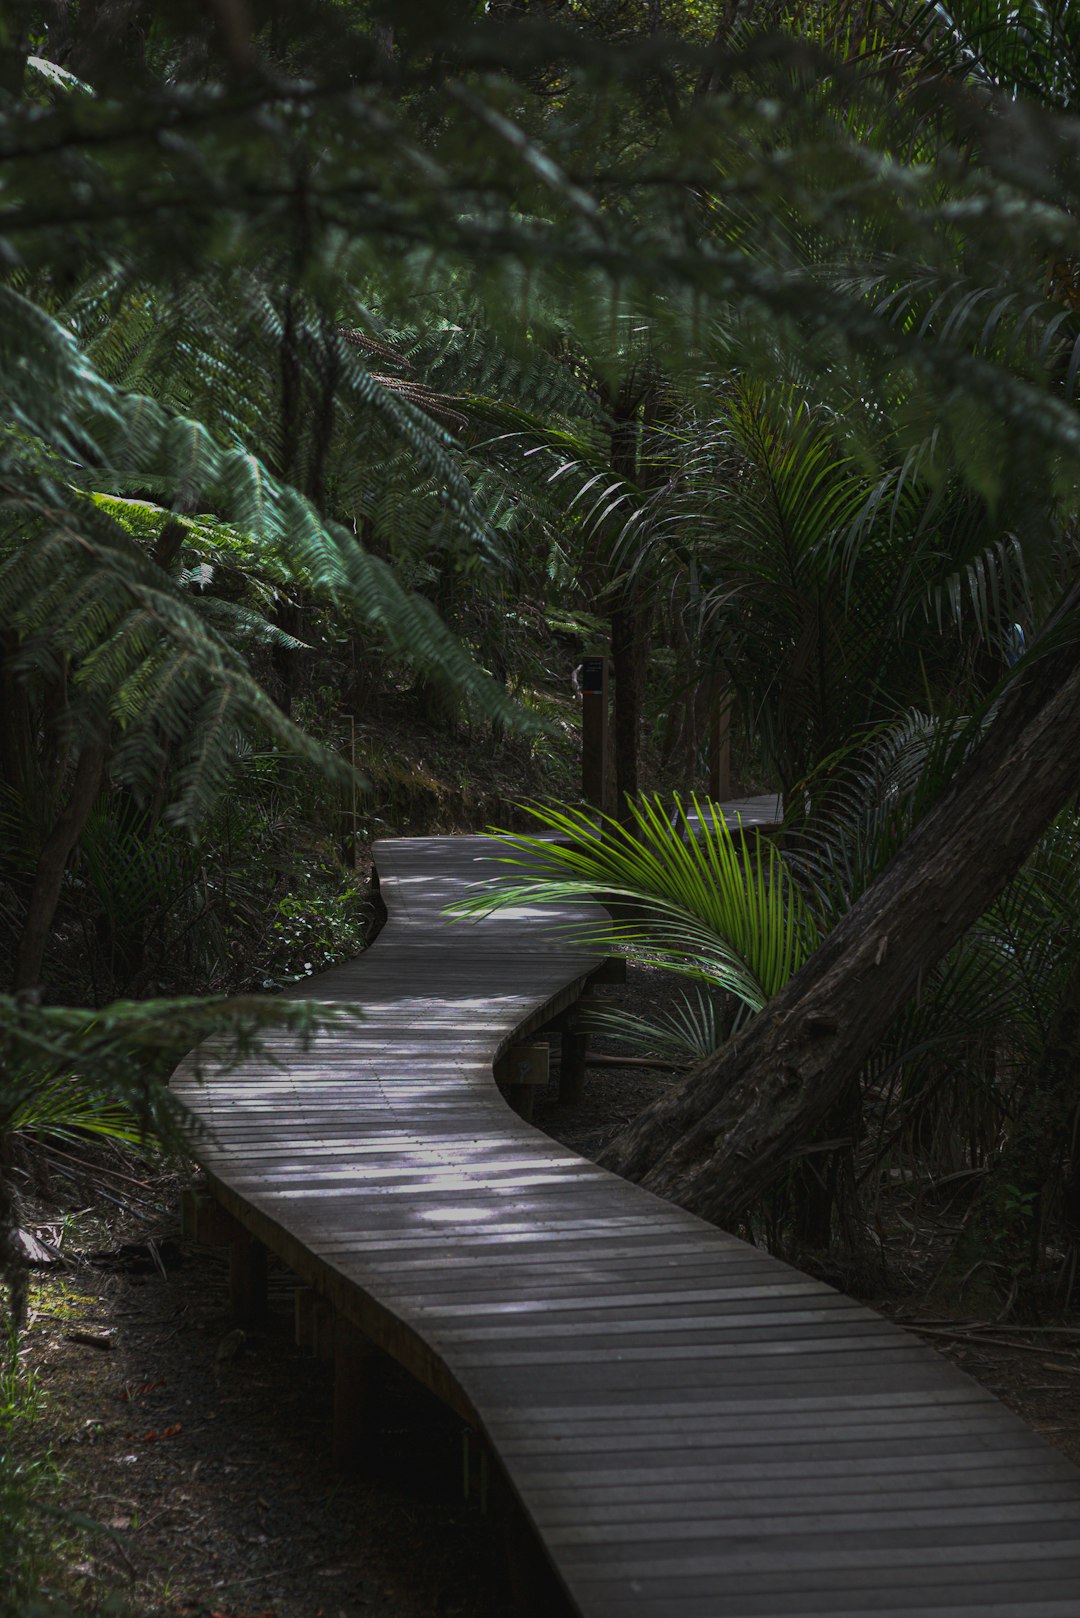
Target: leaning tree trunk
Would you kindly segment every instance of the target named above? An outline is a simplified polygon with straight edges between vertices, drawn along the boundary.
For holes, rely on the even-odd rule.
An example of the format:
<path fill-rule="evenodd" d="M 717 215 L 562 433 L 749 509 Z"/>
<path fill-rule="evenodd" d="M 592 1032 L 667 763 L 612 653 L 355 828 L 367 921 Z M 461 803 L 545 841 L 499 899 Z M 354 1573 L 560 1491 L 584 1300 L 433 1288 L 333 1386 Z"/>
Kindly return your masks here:
<path fill-rule="evenodd" d="M 648 1108 L 607 1148 L 604 1165 L 717 1222 L 732 1222 L 770 1185 L 786 1162 L 850 1096 L 866 1058 L 918 982 L 920 973 L 943 956 L 1012 878 L 1042 833 L 1080 785 L 1080 644 L 1075 617 L 1080 591 L 1075 591 L 1058 619 L 1064 630 L 1019 678 L 979 746 L 937 806 L 923 820 L 885 870 L 796 976 L 742 1033 L 692 1071 L 685 1084 Z"/>

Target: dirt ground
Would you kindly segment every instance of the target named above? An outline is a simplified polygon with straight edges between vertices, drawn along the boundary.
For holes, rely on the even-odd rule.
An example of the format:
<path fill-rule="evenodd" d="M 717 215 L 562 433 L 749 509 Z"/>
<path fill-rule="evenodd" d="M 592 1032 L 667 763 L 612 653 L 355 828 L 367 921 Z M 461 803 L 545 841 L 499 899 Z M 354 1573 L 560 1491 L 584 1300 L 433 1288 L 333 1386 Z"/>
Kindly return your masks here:
<path fill-rule="evenodd" d="M 105 1176 L 81 1183 L 78 1174 L 27 1200 L 27 1225 L 63 1254 L 65 1262 L 34 1272 L 29 1329 L 22 1354 L 38 1380 L 42 1413 L 26 1429 L 32 1449 L 52 1452 L 62 1474 L 57 1503 L 98 1523 L 58 1565 L 53 1585 L 74 1612 L 132 1618 L 510 1618 L 515 1611 L 496 1508 L 475 1488 L 464 1498 L 463 1423 L 400 1374 L 387 1382 L 378 1434 L 362 1477 L 346 1480 L 330 1464 L 331 1381 L 329 1365 L 296 1349 L 292 1332 L 292 1283 L 285 1270 L 271 1270 L 271 1315 L 265 1326 L 242 1335 L 228 1322 L 225 1254 L 180 1240 L 175 1213 L 178 1184 L 173 1176 L 134 1184 Z M 898 1263 L 867 1301 L 906 1324 L 916 1315 L 925 1340 L 998 1395 L 1060 1450 L 1080 1464 L 1080 1325 L 1041 1331 L 923 1319 L 913 1302 L 909 1270 Z M 592 1070 L 581 1108 L 559 1108 L 553 1090 L 540 1101 L 536 1119 L 549 1133 L 590 1156 L 669 1079 L 638 1069 Z M 98 1194 L 111 1185 L 112 1205 Z M 103 1205 L 116 1215 L 102 1223 Z"/>
<path fill-rule="evenodd" d="M 462 1498 L 462 1424 L 404 1377 L 389 1384 L 368 1476 L 343 1478 L 330 1466 L 331 1366 L 298 1351 L 292 1341 L 292 1285 L 284 1271 L 271 1272 L 272 1310 L 266 1325 L 242 1335 L 229 1326 L 225 1254 L 185 1242 L 159 1226 L 157 1247 L 167 1266 L 164 1275 L 131 1253 L 111 1273 L 85 1263 L 43 1275 L 35 1282 L 27 1348 L 42 1391 L 44 1415 L 34 1428 L 35 1443 L 48 1443 L 63 1472 L 62 1503 L 97 1520 L 110 1532 L 86 1537 L 70 1595 L 94 1613 L 107 1590 L 125 1598 L 122 1610 L 146 1618 L 217 1618 L 503 1618 L 512 1608 L 494 1521 Z"/>

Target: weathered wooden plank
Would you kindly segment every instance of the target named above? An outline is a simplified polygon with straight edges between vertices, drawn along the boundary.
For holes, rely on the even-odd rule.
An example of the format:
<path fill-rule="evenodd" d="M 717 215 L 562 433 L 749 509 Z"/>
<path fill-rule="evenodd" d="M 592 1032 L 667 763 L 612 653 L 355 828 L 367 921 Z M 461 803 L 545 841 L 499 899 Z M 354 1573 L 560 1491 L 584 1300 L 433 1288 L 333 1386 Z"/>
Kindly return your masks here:
<path fill-rule="evenodd" d="M 971 1481 L 970 1474 L 944 1474 L 935 1480 L 939 1487 L 928 1487 L 924 1470 L 909 1475 L 909 1481 L 892 1479 L 886 1484 L 873 1475 L 845 1491 L 833 1487 L 828 1492 L 828 1512 L 823 1512 L 821 1482 L 813 1478 L 801 1479 L 801 1487 L 789 1480 L 779 1487 L 772 1481 L 729 1483 L 725 1486 L 691 1491 L 674 1500 L 668 1490 L 641 1491 L 631 1500 L 601 1506 L 586 1500 L 570 1504 L 547 1505 L 536 1511 L 546 1539 L 555 1544 L 561 1530 L 571 1529 L 583 1538 L 602 1540 L 609 1531 L 635 1537 L 638 1525 L 645 1539 L 667 1523 L 708 1532 L 714 1522 L 738 1521 L 752 1526 L 758 1518 L 817 1518 L 833 1524 L 849 1513 L 858 1513 L 875 1532 L 887 1527 L 894 1514 L 910 1510 L 934 1513 L 934 1521 L 942 1509 L 966 1510 L 975 1506 L 1017 1505 L 1036 1511 L 1040 1502 L 1071 1502 L 1075 1497 L 1067 1478 L 1049 1484 L 1040 1477 L 1010 1477 L 997 1482 Z"/>
<path fill-rule="evenodd" d="M 655 1593 L 617 1590 L 599 1610 L 625 1612 L 632 1618 L 649 1618 L 661 1609 L 672 1618 L 832 1618 L 860 1618 L 976 1618 L 1076 1618 L 1076 1592 L 1073 1577 L 1040 1580 L 1036 1589 L 1023 1579 L 1007 1579 L 990 1588 L 982 1581 L 942 1587 L 934 1591 L 914 1591 L 898 1595 L 889 1585 L 862 1589 L 817 1591 L 800 1589 L 762 1595 L 718 1592 L 715 1587 L 703 1594 L 682 1592 L 669 1596 L 667 1607 L 657 1607 Z M 593 1592 L 580 1592 L 579 1600 L 596 1600 Z"/>
<path fill-rule="evenodd" d="M 870 1582 L 886 1577 L 939 1584 L 949 1569 L 978 1563 L 983 1556 L 1000 1567 L 1006 1560 L 1029 1564 L 1034 1578 L 1045 1572 L 1046 1562 L 1080 1554 L 1080 1533 L 1067 1518 L 1041 1522 L 1033 1534 L 1025 1524 L 987 1522 L 951 1530 L 947 1524 L 902 1533 L 799 1535 L 782 1522 L 777 1533 L 768 1533 L 769 1519 L 764 1513 L 753 1533 L 737 1532 L 729 1544 L 718 1532 L 692 1545 L 672 1540 L 634 1549 L 597 1543 L 566 1548 L 558 1559 L 566 1575 L 575 1579 L 668 1580 L 676 1593 L 682 1580 L 704 1575 L 725 1578 L 743 1574 L 773 1576 L 787 1572 L 809 1580 L 816 1574 L 827 1579 Z M 982 1583 L 988 1583 L 986 1572 L 979 1572 Z"/>
<path fill-rule="evenodd" d="M 918 1531 L 908 1536 L 912 1544 L 940 1545 L 978 1534 L 996 1543 L 1023 1524 L 1062 1525 L 1074 1519 L 1075 1499 L 1067 1493 L 1061 1497 L 1003 1502 L 980 1495 L 964 1505 L 939 1500 L 935 1506 L 888 1503 L 871 1512 L 851 1506 L 839 1509 L 833 1501 L 814 1511 L 804 1500 L 798 1510 L 781 1511 L 758 1500 L 753 1512 L 701 1513 L 679 1520 L 672 1517 L 602 1523 L 580 1521 L 555 1527 L 545 1520 L 544 1537 L 549 1546 L 586 1548 L 590 1559 L 611 1560 L 622 1565 L 623 1547 L 630 1546 L 639 1558 L 655 1544 L 674 1557 L 699 1550 L 715 1551 L 729 1539 L 745 1544 L 749 1523 L 755 1540 L 783 1537 L 786 1546 L 818 1545 L 826 1535 L 832 1548 L 859 1547 L 864 1535 L 878 1537 L 906 1529 Z"/>
<path fill-rule="evenodd" d="M 771 1399 L 744 1394 L 722 1399 L 700 1397 L 692 1391 L 680 1398 L 673 1390 L 655 1390 L 652 1401 L 642 1398 L 623 1402 L 612 1397 L 598 1404 L 593 1395 L 550 1407 L 532 1401 L 528 1410 L 492 1403 L 487 1406 L 489 1420 L 508 1430 L 531 1430 L 537 1421 L 562 1429 L 615 1421 L 622 1425 L 635 1417 L 647 1419 L 673 1412 L 697 1421 L 716 1416 L 797 1418 L 800 1413 L 816 1413 L 831 1424 L 837 1414 L 851 1413 L 857 1418 L 864 1412 L 911 1410 L 917 1413 L 978 1403 L 992 1406 L 999 1415 L 1002 1411 L 993 1395 L 969 1378 L 956 1375 L 926 1391 L 906 1391 L 892 1388 L 870 1395 L 847 1391 L 833 1395 L 806 1395 L 796 1386 L 788 1385 Z"/>
<path fill-rule="evenodd" d="M 1013 1455 L 1034 1455 L 1034 1446 L 994 1435 L 969 1433 L 934 1436 L 853 1438 L 833 1442 L 824 1434 L 785 1446 L 775 1442 L 755 1444 L 752 1433 L 741 1443 L 704 1441 L 692 1449 L 676 1442 L 642 1442 L 636 1450 L 605 1451 L 602 1455 L 579 1452 L 536 1454 L 513 1459 L 513 1474 L 541 1485 L 555 1477 L 601 1487 L 612 1482 L 624 1485 L 637 1478 L 649 1487 L 654 1476 L 695 1478 L 770 1475 L 778 1482 L 789 1476 L 805 1476 L 807 1466 L 874 1467 L 875 1463 L 904 1462 L 908 1471 L 921 1458 L 930 1470 L 935 1462 L 949 1465 L 981 1454 L 988 1473 L 997 1461 L 1007 1473 Z"/>
<path fill-rule="evenodd" d="M 799 1445 L 820 1437 L 820 1423 L 785 1429 L 779 1420 L 767 1426 L 733 1420 L 722 1426 L 715 1421 L 696 1428 L 659 1419 L 649 1423 L 636 1423 L 632 1431 L 578 1433 L 568 1428 L 563 1435 L 550 1431 L 517 1440 L 500 1435 L 499 1449 L 502 1456 L 520 1459 L 523 1465 L 531 1464 L 525 1458 L 546 1455 L 565 1456 L 594 1453 L 601 1444 L 605 1455 L 654 1453 L 676 1442 L 691 1456 L 702 1450 L 744 1449 L 753 1444 L 782 1451 L 785 1456 L 797 1455 Z M 888 1442 L 901 1433 L 905 1439 L 922 1440 L 970 1437 L 985 1430 L 985 1412 L 981 1406 L 971 1406 L 964 1415 L 890 1421 L 871 1419 L 845 1427 L 833 1427 L 833 1439 L 839 1442 L 855 1436 L 860 1445 Z"/>
<path fill-rule="evenodd" d="M 840 1456 L 834 1450 L 819 1454 L 805 1452 L 789 1458 L 762 1459 L 764 1452 L 725 1453 L 721 1459 L 686 1459 L 674 1449 L 667 1457 L 661 1451 L 643 1451 L 636 1470 L 626 1457 L 598 1458 L 596 1466 L 554 1466 L 529 1472 L 529 1490 L 539 1512 L 553 1502 L 582 1502 L 589 1499 L 623 1504 L 660 1498 L 687 1501 L 708 1498 L 714 1489 L 741 1488 L 756 1484 L 779 1493 L 791 1483 L 816 1482 L 823 1491 L 868 1487 L 875 1480 L 888 1490 L 893 1480 L 904 1479 L 906 1488 L 914 1487 L 913 1479 L 963 1475 L 1035 1478 L 1044 1474 L 1045 1445 L 1021 1442 L 1012 1447 L 1002 1444 L 992 1451 L 981 1445 L 968 1451 L 952 1444 L 939 1454 L 915 1444 L 899 1455 L 883 1454 L 876 1448 Z"/>

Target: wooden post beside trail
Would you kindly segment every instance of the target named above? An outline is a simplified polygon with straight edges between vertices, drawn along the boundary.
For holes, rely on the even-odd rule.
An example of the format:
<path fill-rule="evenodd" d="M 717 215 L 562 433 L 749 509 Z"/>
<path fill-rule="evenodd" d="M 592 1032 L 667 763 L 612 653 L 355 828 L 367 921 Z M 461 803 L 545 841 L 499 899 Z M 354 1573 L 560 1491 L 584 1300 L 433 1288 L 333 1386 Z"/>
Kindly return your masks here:
<path fill-rule="evenodd" d="M 208 1245 L 229 1247 L 229 1269 L 230 1312 L 234 1321 L 241 1325 L 252 1324 L 266 1316 L 268 1305 L 267 1272 L 267 1249 L 204 1188 L 187 1189 L 181 1196 L 181 1228 L 186 1237 Z"/>
<path fill-rule="evenodd" d="M 231 1316 L 241 1325 L 253 1324 L 264 1318 L 268 1310 L 267 1251 L 261 1242 L 244 1228 L 238 1226 L 237 1233 L 230 1243 L 229 1283 Z"/>
<path fill-rule="evenodd" d="M 608 804 L 609 740 L 609 660 L 605 655 L 583 658 L 579 676 L 582 701 L 582 792 L 586 803 L 603 812 Z"/>
<path fill-rule="evenodd" d="M 495 1064 L 495 1076 L 511 1107 L 526 1121 L 532 1119 L 535 1088 L 547 1085 L 549 1076 L 549 1046 L 545 1043 L 533 1043 L 513 1046 Z"/>
<path fill-rule="evenodd" d="M 373 1462 L 378 1426 L 377 1415 L 382 1399 L 382 1373 L 386 1357 L 350 1320 L 339 1314 L 334 1322 L 334 1366 L 332 1447 L 334 1464 L 342 1472 L 357 1474 L 369 1470 Z"/>
<path fill-rule="evenodd" d="M 577 1006 L 567 1007 L 560 1020 L 561 1046 L 559 1100 L 564 1105 L 579 1105 L 584 1096 L 585 1070 L 589 1034 L 580 1027 Z"/>
<path fill-rule="evenodd" d="M 331 1306 L 310 1287 L 299 1286 L 294 1295 L 294 1328 L 297 1347 L 313 1355 L 316 1359 L 329 1360 L 335 1356 L 335 1321 Z"/>

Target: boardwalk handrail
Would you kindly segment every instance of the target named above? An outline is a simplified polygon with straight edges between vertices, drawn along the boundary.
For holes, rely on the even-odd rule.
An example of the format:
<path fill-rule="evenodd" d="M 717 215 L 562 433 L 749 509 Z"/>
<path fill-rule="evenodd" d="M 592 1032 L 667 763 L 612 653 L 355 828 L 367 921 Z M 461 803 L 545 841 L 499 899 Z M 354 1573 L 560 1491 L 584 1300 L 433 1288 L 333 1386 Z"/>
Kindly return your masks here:
<path fill-rule="evenodd" d="M 309 998 L 364 1004 L 365 1019 L 332 1023 L 305 1052 L 274 1036 L 278 1051 L 201 1085 L 182 1067 L 173 1085 L 213 1132 L 204 1158 L 213 1193 L 241 1233 L 275 1250 L 342 1320 L 340 1413 L 349 1406 L 350 1330 L 392 1355 L 485 1434 L 575 1609 L 586 1618 L 1076 1618 L 1080 1611 L 1080 1473 L 978 1385 L 872 1311 L 576 1155 L 510 1113 L 491 1079 L 495 1055 L 573 1002 L 599 961 L 567 942 L 565 909 L 520 907 L 467 926 L 445 924 L 442 907 L 492 868 L 485 839 L 429 838 L 376 845 L 388 924 L 367 954 L 300 987 Z"/>

